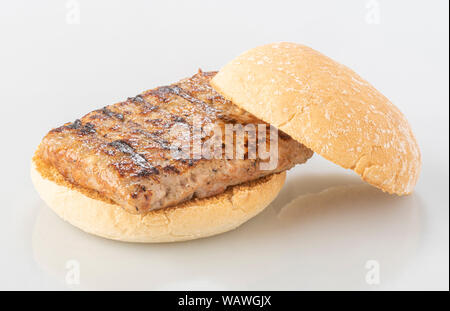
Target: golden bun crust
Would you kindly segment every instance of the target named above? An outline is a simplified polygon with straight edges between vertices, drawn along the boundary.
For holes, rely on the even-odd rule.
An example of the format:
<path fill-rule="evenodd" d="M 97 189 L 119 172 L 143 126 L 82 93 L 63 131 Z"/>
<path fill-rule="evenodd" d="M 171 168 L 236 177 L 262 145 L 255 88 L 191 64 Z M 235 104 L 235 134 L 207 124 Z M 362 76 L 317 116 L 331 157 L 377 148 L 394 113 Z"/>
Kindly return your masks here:
<path fill-rule="evenodd" d="M 306 46 L 293 43 L 282 42 L 262 46 L 245 52 L 223 67 L 211 82 L 212 86 L 225 97 L 262 120 L 273 125 L 325 158 L 345 168 L 354 170 L 362 179 L 386 192 L 402 195 L 411 193 L 417 181 L 421 166 L 421 155 L 418 145 L 407 120 L 397 107 L 371 85 L 350 69 Z"/>
<path fill-rule="evenodd" d="M 31 165 L 31 177 L 35 187 L 41 197 L 56 214 L 73 225 L 89 233 L 110 239 L 131 242 L 172 242 L 190 240 L 214 235 L 234 229 L 259 213 L 272 202 L 282 188 L 286 176 L 285 172 L 269 176 L 255 181 L 232 187 L 222 194 L 209 198 L 192 200 L 175 207 L 158 210 L 143 215 L 131 214 L 119 206 L 102 198 L 100 194 L 88 189 L 83 189 L 68 183 L 53 167 L 43 164 L 41 160 L 34 158 Z"/>

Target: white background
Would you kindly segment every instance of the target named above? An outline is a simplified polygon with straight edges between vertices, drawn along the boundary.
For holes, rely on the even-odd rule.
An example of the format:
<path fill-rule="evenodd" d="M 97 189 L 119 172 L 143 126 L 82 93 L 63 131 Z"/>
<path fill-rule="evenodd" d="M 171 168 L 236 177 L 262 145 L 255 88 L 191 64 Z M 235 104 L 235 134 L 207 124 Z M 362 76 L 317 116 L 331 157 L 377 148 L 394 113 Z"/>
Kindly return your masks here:
<path fill-rule="evenodd" d="M 0 8 L 0 101 L 1 105 L 0 252 L 0 289 L 363 289 L 449 289 L 449 135 L 449 81 L 448 1 L 230 1 L 22 1 L 1 1 Z M 29 165 L 34 149 L 49 129 L 75 119 L 94 109 L 119 101 L 159 85 L 163 85 L 194 74 L 198 69 L 215 70 L 248 48 L 276 41 L 291 41 L 306 44 L 349 66 L 373 84 L 405 113 L 419 141 L 423 156 L 423 170 L 414 194 L 408 197 L 389 196 L 361 182 L 353 172 L 347 171 L 315 155 L 311 161 L 290 171 L 286 185 L 276 200 L 260 215 L 235 231 L 215 237 L 178 244 L 138 245 L 109 241 L 86 234 L 62 221 L 47 208 L 34 190 L 29 177 Z M 380 269 L 380 285 L 371 285 L 366 283 L 366 262 L 375 259 Z M 80 284 L 67 284 L 66 262 L 74 260 L 79 264 Z M 79 25 L 75 14 L 79 4 Z"/>

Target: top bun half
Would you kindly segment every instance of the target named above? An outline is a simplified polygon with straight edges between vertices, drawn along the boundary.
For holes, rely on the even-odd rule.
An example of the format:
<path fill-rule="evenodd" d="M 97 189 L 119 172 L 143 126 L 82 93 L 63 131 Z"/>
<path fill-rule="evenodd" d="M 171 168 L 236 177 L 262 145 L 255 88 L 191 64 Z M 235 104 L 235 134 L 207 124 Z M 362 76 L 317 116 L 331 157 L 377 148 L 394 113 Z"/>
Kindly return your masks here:
<path fill-rule="evenodd" d="M 402 195 L 411 193 L 417 181 L 421 166 L 421 155 L 418 145 L 407 120 L 397 107 L 371 85 L 353 71 L 318 52 L 303 45 L 283 42 L 257 47 L 242 54 L 223 67 L 211 82 L 212 86 L 227 99 L 266 122 L 278 128 L 325 158 L 345 168 L 354 170 L 365 181 L 387 192 Z"/>

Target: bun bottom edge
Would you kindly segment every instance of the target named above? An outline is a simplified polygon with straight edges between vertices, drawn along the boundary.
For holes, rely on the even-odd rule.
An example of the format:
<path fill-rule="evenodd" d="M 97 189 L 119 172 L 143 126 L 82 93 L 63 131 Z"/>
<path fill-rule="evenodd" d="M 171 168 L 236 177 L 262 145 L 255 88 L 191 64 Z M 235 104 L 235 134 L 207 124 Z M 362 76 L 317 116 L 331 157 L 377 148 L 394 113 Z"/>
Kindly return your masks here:
<path fill-rule="evenodd" d="M 31 178 L 34 185 L 41 198 L 57 215 L 74 226 L 88 233 L 109 239 L 127 242 L 150 243 L 158 243 L 184 241 L 206 237 L 226 232 L 236 228 L 261 212 L 275 199 L 284 184 L 286 176 L 285 172 L 264 177 L 257 180 L 228 188 L 224 193 L 208 198 L 191 200 L 174 207 L 161 209 L 144 214 L 131 214 L 119 206 L 105 200 L 99 200 L 84 194 L 82 190 L 73 185 L 69 187 L 56 181 L 62 179 L 61 175 L 48 178 L 57 170 L 43 172 L 44 168 L 33 160 L 31 164 Z"/>

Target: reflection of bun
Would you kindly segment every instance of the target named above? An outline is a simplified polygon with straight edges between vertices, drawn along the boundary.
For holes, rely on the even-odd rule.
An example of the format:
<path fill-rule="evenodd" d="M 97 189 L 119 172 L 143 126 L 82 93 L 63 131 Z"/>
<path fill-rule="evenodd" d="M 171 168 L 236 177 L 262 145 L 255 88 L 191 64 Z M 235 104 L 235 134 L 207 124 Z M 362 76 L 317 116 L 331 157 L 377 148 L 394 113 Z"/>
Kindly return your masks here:
<path fill-rule="evenodd" d="M 411 193 L 417 181 L 421 165 L 421 157 L 418 145 L 407 121 L 401 112 L 385 97 L 372 86 L 351 70 L 314 50 L 302 45 L 291 43 L 277 43 L 263 46 L 247 51 L 223 67 L 213 79 L 211 83 L 217 91 L 237 105 L 278 128 L 322 156 L 346 168 L 353 169 L 366 181 L 387 192 L 401 195 Z"/>
<path fill-rule="evenodd" d="M 229 188 L 223 193 L 209 198 L 192 200 L 172 208 L 168 208 L 155 211 L 142 215 L 132 214 L 104 198 L 97 193 L 91 190 L 79 188 L 65 181 L 63 177 L 53 168 L 44 164 L 38 159 L 33 160 L 31 170 L 31 174 L 33 182 L 42 199 L 61 217 L 75 226 L 87 232 L 111 239 L 134 242 L 169 242 L 187 240 L 214 235 L 234 229 L 260 212 L 275 198 L 283 186 L 286 174 L 282 173 L 258 179 L 258 180 Z"/>

